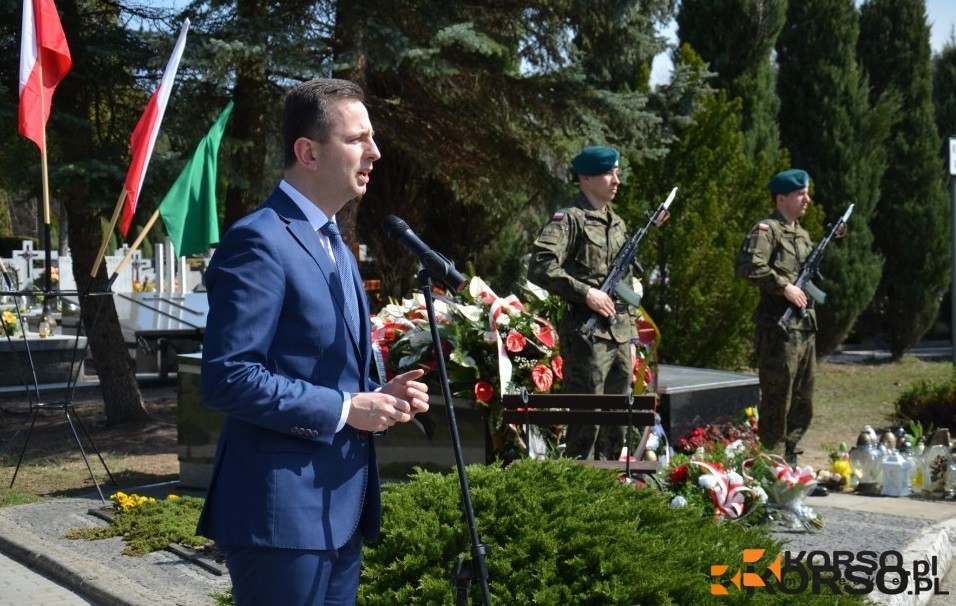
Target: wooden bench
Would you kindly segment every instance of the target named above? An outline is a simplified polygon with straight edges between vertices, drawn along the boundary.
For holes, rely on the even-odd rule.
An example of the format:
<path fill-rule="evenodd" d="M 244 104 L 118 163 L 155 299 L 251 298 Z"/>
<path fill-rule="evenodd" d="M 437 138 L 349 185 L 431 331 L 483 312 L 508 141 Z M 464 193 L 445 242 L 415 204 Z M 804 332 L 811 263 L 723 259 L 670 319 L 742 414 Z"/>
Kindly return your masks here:
<path fill-rule="evenodd" d="M 634 429 L 634 435 L 641 435 L 639 444 L 634 450 L 634 461 L 606 460 L 583 460 L 579 461 L 594 467 L 619 469 L 635 473 L 654 473 L 660 469 L 660 462 L 641 460 L 647 440 L 655 424 L 655 413 L 658 403 L 658 394 L 633 395 L 629 394 L 611 395 L 579 394 L 529 394 L 523 389 L 520 393 L 503 395 L 503 421 L 507 424 L 548 426 L 561 425 L 616 425 L 625 427 L 626 436 L 631 434 L 626 429 Z"/>

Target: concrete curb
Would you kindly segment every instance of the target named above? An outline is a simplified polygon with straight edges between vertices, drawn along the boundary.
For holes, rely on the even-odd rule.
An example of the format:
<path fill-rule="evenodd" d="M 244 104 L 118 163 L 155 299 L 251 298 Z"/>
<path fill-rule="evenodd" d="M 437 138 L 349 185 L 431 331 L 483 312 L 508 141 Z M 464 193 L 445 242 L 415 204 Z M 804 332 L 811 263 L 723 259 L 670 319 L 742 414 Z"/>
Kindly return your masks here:
<path fill-rule="evenodd" d="M 912 570 L 914 561 L 931 561 L 935 556 L 938 569 L 938 577 L 941 581 L 953 565 L 956 554 L 956 517 L 928 526 L 914 538 L 901 552 L 907 569 Z M 927 591 L 915 595 L 906 593 L 891 595 L 876 593 L 870 595 L 874 602 L 886 606 L 926 606 L 934 595 Z"/>
<path fill-rule="evenodd" d="M 101 606 L 137 606 L 167 603 L 167 599 L 150 591 L 141 585 L 132 582 L 116 572 L 89 558 L 84 558 L 57 548 L 41 537 L 17 527 L 14 522 L 0 515 L 0 550 L 9 554 L 16 560 L 32 569 L 38 570 L 79 593 L 95 601 Z"/>

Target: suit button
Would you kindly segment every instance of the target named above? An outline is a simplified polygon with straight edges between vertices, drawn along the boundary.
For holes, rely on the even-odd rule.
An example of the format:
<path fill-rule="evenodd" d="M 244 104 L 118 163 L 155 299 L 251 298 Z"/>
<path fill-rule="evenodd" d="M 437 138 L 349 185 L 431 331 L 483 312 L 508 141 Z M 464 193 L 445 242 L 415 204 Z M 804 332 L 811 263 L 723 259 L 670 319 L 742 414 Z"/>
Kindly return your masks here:
<path fill-rule="evenodd" d="M 301 433 L 301 429 L 298 427 L 293 426 L 291 429 L 291 433 L 294 435 L 300 435 Z"/>
<path fill-rule="evenodd" d="M 307 432 L 308 436 L 312 438 L 313 438 L 317 437 L 318 433 L 317 431 L 313 429 L 309 429 Z"/>

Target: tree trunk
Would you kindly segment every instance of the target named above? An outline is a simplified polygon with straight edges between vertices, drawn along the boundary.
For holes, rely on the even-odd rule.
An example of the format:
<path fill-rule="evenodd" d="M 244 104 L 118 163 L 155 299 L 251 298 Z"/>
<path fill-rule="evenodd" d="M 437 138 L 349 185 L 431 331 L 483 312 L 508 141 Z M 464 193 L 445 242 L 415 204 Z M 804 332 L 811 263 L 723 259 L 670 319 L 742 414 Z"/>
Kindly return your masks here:
<path fill-rule="evenodd" d="M 104 401 L 107 426 L 145 422 L 148 416 L 135 375 L 135 364 L 124 341 L 112 294 L 103 295 L 91 295 L 82 300 L 81 316 L 100 383 Z M 100 215 L 90 212 L 77 213 L 68 211 L 74 275 L 80 292 L 84 292 L 90 283 L 90 272 L 101 242 Z M 100 293 L 104 291 L 107 278 L 105 263 L 101 263 L 89 293 Z M 68 207 L 74 209 L 84 207 L 77 201 L 73 201 Z"/>
<path fill-rule="evenodd" d="M 123 338 L 112 295 L 81 297 L 81 318 L 102 390 L 107 426 L 144 422 L 148 417 L 136 379 L 134 366 Z M 101 215 L 105 206 L 112 213 L 112 203 L 119 190 L 108 201 L 98 200 L 100 189 L 91 189 L 90 180 L 82 175 L 69 180 L 57 178 L 55 191 L 66 210 L 74 276 L 79 292 L 102 293 L 106 283 L 106 266 L 102 264 L 91 284 L 90 273 L 102 240 Z M 65 32 L 70 40 L 74 65 L 70 75 L 58 87 L 54 107 L 83 117 L 97 114 L 98 108 L 92 108 L 100 101 L 87 83 L 91 69 L 89 55 L 82 32 L 87 29 L 81 20 L 76 1 L 59 2 Z M 59 161 L 64 165 L 85 165 L 96 149 L 89 121 L 84 118 L 76 118 L 69 137 L 56 138 L 59 145 Z"/>

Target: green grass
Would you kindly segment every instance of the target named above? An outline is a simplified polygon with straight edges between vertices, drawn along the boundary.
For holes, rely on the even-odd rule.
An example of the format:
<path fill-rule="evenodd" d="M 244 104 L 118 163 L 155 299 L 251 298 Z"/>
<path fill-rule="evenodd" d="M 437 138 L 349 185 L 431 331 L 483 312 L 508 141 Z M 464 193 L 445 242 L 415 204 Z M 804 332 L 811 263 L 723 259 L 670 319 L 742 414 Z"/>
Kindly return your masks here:
<path fill-rule="evenodd" d="M 863 425 L 870 425 L 877 429 L 897 425 L 894 403 L 902 392 L 918 381 L 947 382 L 954 372 L 952 360 L 922 360 L 909 355 L 895 362 L 836 363 L 828 362 L 818 364 L 814 402 L 814 418 L 801 443 L 805 453 L 800 462 L 819 468 L 828 463 L 827 447 L 834 447 L 844 440 L 852 448 Z"/>

